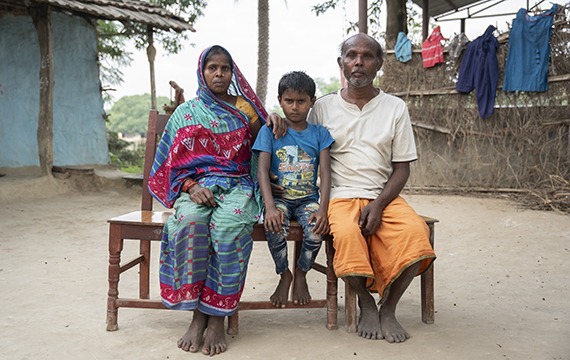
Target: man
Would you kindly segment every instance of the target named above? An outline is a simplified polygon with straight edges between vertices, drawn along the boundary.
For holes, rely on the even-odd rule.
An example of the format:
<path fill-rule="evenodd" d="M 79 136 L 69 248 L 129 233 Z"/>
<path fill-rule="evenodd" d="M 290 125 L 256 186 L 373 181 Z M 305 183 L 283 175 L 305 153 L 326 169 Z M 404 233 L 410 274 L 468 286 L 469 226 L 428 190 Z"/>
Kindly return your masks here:
<path fill-rule="evenodd" d="M 331 233 L 334 237 L 335 254 L 334 266 L 337 276 L 343 278 L 357 293 L 360 310 L 358 334 L 367 339 L 385 339 L 393 344 L 405 341 L 409 336 L 396 319 L 395 312 L 399 300 L 415 276 L 420 274 L 429 267 L 435 258 L 435 254 L 429 242 L 429 230 L 426 224 L 399 195 L 409 177 L 410 165 L 417 157 L 411 124 L 405 103 L 400 99 L 385 93 L 372 84 L 383 63 L 383 54 L 381 46 L 375 39 L 365 34 L 357 34 L 345 40 L 341 46 L 341 55 L 337 60 L 347 82 L 347 86 L 336 93 L 329 94 L 318 99 L 309 117 L 308 121 L 325 126 L 336 141 L 330 149 L 332 177 L 331 200 L 328 213 Z M 381 298 L 379 310 L 370 291 L 377 291 Z"/>

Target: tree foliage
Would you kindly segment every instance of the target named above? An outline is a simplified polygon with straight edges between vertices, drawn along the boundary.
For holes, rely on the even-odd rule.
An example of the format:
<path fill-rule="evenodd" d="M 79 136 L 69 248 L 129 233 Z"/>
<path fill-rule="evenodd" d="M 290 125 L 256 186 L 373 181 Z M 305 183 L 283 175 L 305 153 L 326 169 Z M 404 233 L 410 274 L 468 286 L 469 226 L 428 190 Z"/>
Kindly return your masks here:
<path fill-rule="evenodd" d="M 113 106 L 108 117 L 108 127 L 111 132 L 119 132 L 129 134 L 145 134 L 147 129 L 148 115 L 149 110 L 151 107 L 151 99 L 149 94 L 142 95 L 126 96 L 119 99 Z M 169 104 L 170 100 L 166 97 L 157 97 L 157 104 Z"/>
<path fill-rule="evenodd" d="M 421 42 L 421 17 L 418 13 L 417 8 L 411 0 L 404 1 L 400 0 L 373 0 L 368 4 L 367 15 L 368 16 L 369 34 L 374 37 L 380 39 L 386 39 L 392 45 L 395 41 L 399 31 L 412 34 L 413 43 Z M 328 0 L 313 6 L 313 10 L 318 17 L 330 9 L 334 9 L 338 6 L 346 6 L 346 0 Z M 346 30 L 347 34 L 358 31 L 358 22 L 349 22 L 349 26 Z M 381 8 L 384 2 L 386 3 L 386 16 L 381 20 L 382 11 Z M 419 42 L 417 39 L 419 33 Z M 386 31 L 382 31 L 383 27 Z"/>
<path fill-rule="evenodd" d="M 99 60 L 101 65 L 101 78 L 104 91 L 122 83 L 122 68 L 129 66 L 132 60 L 132 54 L 124 50 L 128 42 L 133 42 L 136 49 L 145 49 L 148 45 L 148 31 L 146 25 L 140 24 L 114 21 L 98 20 L 97 25 Z M 206 1 L 194 0 L 147 0 L 151 3 L 159 5 L 168 10 L 175 15 L 180 17 L 189 23 L 194 24 L 197 18 L 203 15 L 203 10 L 207 5 Z M 153 41 L 161 47 L 166 53 L 175 54 L 179 52 L 188 38 L 187 33 L 179 33 L 157 29 L 153 29 Z M 104 100 L 109 100 L 108 94 Z"/>
<path fill-rule="evenodd" d="M 326 80 L 322 78 L 315 78 L 314 80 L 317 86 L 316 96 L 318 97 L 334 92 L 338 91 L 341 87 L 340 79 L 336 77 L 331 77 L 327 80 Z"/>

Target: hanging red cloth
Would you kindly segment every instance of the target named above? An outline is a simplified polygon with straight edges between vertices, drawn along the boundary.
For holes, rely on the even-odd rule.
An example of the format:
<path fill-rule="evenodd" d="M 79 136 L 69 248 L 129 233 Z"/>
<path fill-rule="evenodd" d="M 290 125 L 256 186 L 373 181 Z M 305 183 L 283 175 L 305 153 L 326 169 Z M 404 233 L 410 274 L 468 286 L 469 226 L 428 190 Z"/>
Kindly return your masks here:
<path fill-rule="evenodd" d="M 423 42 L 422 47 L 422 54 L 423 64 L 424 68 L 429 68 L 444 62 L 443 47 L 441 44 L 441 40 L 446 40 L 442 35 L 440 31 L 440 26 L 437 26 L 433 31 L 429 37 Z"/>

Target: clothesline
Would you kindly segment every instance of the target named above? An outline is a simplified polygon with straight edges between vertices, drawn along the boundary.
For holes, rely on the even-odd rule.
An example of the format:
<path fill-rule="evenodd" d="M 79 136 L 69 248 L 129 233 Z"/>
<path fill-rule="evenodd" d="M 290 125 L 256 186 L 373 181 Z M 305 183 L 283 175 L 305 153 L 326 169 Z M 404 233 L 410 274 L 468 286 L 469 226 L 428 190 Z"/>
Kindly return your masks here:
<path fill-rule="evenodd" d="M 509 34 L 510 33 L 506 32 L 501 34 L 497 37 L 499 44 L 503 44 L 508 43 Z M 558 26 L 564 24 L 570 25 L 570 20 L 562 19 L 560 19 L 553 22 L 553 26 Z M 412 50 L 413 53 L 421 54 L 422 51 L 421 48 L 417 48 Z M 395 50 L 393 49 L 388 49 L 384 51 L 387 54 L 395 54 Z M 443 49 L 444 53 L 448 53 L 449 49 L 448 47 L 444 47 Z"/>

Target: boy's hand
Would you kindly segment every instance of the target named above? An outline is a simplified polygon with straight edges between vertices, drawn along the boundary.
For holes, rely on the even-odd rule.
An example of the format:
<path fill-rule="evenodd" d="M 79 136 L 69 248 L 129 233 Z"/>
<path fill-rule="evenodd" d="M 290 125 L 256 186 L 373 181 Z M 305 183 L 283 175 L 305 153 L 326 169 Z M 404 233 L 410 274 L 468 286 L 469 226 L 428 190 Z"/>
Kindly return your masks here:
<path fill-rule="evenodd" d="M 277 233 L 281 232 L 283 224 L 283 220 L 284 216 L 283 212 L 275 207 L 266 210 L 264 222 L 264 226 L 265 230 L 273 233 Z"/>
<path fill-rule="evenodd" d="M 309 220 L 309 224 L 314 224 L 313 231 L 316 235 L 324 235 L 328 234 L 330 230 L 326 213 L 323 213 L 325 212 L 320 210 L 310 215 Z"/>

